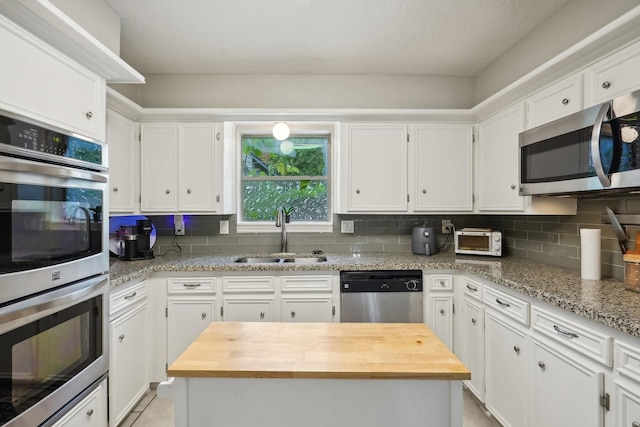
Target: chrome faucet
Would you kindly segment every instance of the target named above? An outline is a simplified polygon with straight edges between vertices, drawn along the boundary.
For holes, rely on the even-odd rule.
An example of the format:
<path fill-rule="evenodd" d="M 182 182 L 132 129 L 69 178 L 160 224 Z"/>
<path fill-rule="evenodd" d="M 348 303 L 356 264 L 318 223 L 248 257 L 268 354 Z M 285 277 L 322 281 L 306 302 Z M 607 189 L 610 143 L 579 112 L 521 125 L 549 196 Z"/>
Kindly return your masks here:
<path fill-rule="evenodd" d="M 281 233 L 281 240 L 280 253 L 287 253 L 287 243 L 286 220 L 286 215 L 284 207 L 280 207 L 278 210 L 275 225 L 282 228 Z"/>

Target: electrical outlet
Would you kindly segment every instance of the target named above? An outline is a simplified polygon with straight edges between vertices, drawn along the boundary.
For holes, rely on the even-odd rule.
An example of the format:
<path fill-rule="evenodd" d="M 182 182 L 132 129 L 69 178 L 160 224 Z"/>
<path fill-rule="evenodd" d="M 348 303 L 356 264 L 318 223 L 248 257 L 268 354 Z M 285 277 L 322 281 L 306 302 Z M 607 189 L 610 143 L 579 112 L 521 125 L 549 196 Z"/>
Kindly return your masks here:
<path fill-rule="evenodd" d="M 341 233 L 354 233 L 354 221 L 352 220 L 342 220 L 341 223 Z"/>
<path fill-rule="evenodd" d="M 220 223 L 220 230 L 219 230 L 221 235 L 225 234 L 229 234 L 229 220 L 221 220 Z"/>
<path fill-rule="evenodd" d="M 449 220 L 442 220 L 442 234 L 452 234 L 453 232 L 454 227 L 451 221 Z"/>
<path fill-rule="evenodd" d="M 181 236 L 185 235 L 185 228 L 184 219 L 183 215 L 174 215 L 174 234 L 177 236 Z"/>

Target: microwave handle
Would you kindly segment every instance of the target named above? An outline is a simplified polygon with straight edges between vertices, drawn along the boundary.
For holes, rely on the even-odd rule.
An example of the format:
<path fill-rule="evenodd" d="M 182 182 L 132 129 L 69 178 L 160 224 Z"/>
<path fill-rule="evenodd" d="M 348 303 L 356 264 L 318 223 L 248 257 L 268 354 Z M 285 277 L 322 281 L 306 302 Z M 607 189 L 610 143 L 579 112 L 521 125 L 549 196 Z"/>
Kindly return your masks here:
<path fill-rule="evenodd" d="M 611 103 L 602 104 L 597 114 L 593 127 L 591 139 L 591 155 L 595 170 L 598 178 L 603 187 L 611 187 L 610 177 L 605 173 L 600 152 L 600 139 L 602 126 L 605 118 L 608 118 L 611 110 Z"/>

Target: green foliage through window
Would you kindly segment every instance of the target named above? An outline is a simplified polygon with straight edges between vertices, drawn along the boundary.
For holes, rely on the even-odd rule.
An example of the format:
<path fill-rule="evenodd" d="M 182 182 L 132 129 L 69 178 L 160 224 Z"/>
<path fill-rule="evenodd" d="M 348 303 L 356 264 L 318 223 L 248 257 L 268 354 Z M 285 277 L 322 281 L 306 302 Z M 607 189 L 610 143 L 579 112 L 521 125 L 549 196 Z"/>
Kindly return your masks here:
<path fill-rule="evenodd" d="M 279 207 L 292 208 L 291 221 L 328 221 L 329 215 L 329 135 L 299 136 L 292 136 L 285 141 L 279 141 L 269 136 L 258 136 L 242 135 L 242 221 L 274 221 Z"/>

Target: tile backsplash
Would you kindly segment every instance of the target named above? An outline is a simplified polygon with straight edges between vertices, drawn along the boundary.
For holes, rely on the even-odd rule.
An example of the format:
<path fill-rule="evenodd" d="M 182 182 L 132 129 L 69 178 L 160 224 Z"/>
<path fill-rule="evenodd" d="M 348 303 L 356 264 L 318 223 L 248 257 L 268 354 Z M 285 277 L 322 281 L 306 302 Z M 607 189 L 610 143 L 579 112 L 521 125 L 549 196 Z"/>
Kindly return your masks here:
<path fill-rule="evenodd" d="M 607 205 L 620 214 L 640 214 L 640 196 L 625 196 L 582 198 L 578 200 L 578 212 L 576 216 L 480 215 L 335 215 L 333 232 L 322 233 L 307 233 L 289 232 L 289 252 L 308 252 L 317 249 L 327 252 L 348 252 L 354 250 L 365 252 L 410 252 L 412 227 L 418 225 L 432 226 L 440 233 L 442 219 L 451 219 L 456 228 L 486 226 L 503 231 L 505 242 L 505 254 L 578 270 L 580 269 L 580 228 L 600 228 L 602 232 L 601 268 L 603 277 L 623 278 L 624 270 L 622 257 L 611 225 L 603 223 Z M 184 253 L 214 254 L 266 253 L 279 251 L 280 233 L 236 233 L 236 216 L 206 215 L 185 216 L 186 235 L 173 237 L 173 215 L 149 216 L 156 227 L 158 238 L 154 249 L 157 255 L 180 250 Z M 627 247 L 634 248 L 636 232 L 640 231 L 640 225 L 624 225 L 629 239 Z M 340 220 L 354 220 L 355 234 L 345 234 L 340 232 Z M 443 250 L 453 250 L 452 239 L 447 240 L 445 235 L 438 234 L 438 241 Z M 227 218 L 230 223 L 229 234 L 223 235 L 219 234 L 219 221 Z"/>

